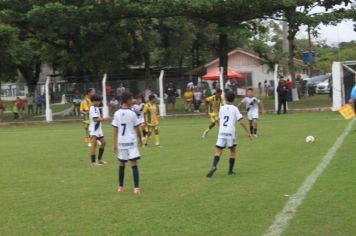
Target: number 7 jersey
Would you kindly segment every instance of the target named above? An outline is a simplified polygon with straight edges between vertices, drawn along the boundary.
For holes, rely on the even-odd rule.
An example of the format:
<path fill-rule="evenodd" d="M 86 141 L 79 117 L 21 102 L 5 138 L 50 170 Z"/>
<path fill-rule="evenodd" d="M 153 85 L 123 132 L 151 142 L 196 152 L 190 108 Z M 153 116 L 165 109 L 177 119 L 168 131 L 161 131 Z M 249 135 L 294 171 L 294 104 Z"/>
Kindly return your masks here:
<path fill-rule="evenodd" d="M 115 128 L 118 128 L 118 148 L 121 149 L 130 149 L 137 148 L 137 137 L 136 130 L 135 128 L 140 125 L 140 121 L 138 119 L 136 113 L 129 109 L 119 109 L 115 114 L 113 119 L 112 124 Z"/>
<path fill-rule="evenodd" d="M 219 118 L 220 120 L 219 129 L 219 133 L 218 138 L 225 139 L 236 139 L 236 131 L 235 127 L 236 123 L 237 122 L 244 118 L 243 117 L 239 110 L 236 106 L 228 104 L 226 104 L 220 108 Z"/>

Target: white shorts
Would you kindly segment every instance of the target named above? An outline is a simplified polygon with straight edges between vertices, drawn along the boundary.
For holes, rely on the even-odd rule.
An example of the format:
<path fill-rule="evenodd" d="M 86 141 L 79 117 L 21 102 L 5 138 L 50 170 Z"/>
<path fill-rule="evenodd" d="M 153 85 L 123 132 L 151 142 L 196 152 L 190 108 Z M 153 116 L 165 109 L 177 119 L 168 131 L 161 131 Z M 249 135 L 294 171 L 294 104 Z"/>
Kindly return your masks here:
<path fill-rule="evenodd" d="M 143 117 L 139 118 L 138 120 L 140 124 L 140 125 L 144 125 L 145 122 Z"/>
<path fill-rule="evenodd" d="M 248 120 L 250 120 L 250 121 L 255 119 L 259 119 L 259 115 L 258 111 L 254 111 L 252 112 L 248 112 L 247 115 L 248 116 Z"/>
<path fill-rule="evenodd" d="M 119 161 L 124 162 L 138 160 L 140 159 L 140 154 L 138 148 L 136 147 L 137 148 L 125 149 L 119 149 L 118 154 L 119 152 L 118 157 Z"/>
<path fill-rule="evenodd" d="M 90 136 L 94 136 L 98 138 L 100 138 L 104 137 L 104 135 L 101 127 L 97 129 L 98 130 L 92 131 L 90 129 L 89 134 Z"/>
<path fill-rule="evenodd" d="M 236 147 L 237 143 L 236 144 L 236 139 L 232 139 L 218 138 L 216 145 L 216 147 L 222 149 L 226 148 L 226 146 L 231 149 L 235 147 Z"/>

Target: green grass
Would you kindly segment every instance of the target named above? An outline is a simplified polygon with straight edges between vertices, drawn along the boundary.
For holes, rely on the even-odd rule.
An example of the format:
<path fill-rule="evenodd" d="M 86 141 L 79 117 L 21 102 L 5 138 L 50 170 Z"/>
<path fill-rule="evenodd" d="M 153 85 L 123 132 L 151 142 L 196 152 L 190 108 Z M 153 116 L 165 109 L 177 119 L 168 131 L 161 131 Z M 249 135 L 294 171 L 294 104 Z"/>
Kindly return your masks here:
<path fill-rule="evenodd" d="M 110 163 L 106 166 L 93 168 L 89 166 L 88 150 L 82 142 L 83 130 L 81 123 L 61 125 L 21 126 L 0 127 L 1 154 L 0 159 L 1 186 L 0 205 L 1 212 L 0 223 L 0 235 L 260 235 L 265 232 L 277 213 L 281 211 L 288 199 L 283 195 L 295 193 L 304 180 L 316 166 L 344 129 L 347 123 L 334 113 L 310 113 L 281 116 L 264 116 L 260 121 L 259 137 L 251 142 L 247 138 L 239 129 L 237 176 L 227 176 L 228 154 L 225 153 L 213 178 L 209 179 L 204 176 L 210 167 L 216 141 L 217 129 L 213 130 L 205 140 L 200 138 L 201 133 L 208 124 L 208 119 L 201 118 L 187 119 L 166 119 L 161 122 L 161 142 L 164 148 L 149 147 L 141 150 L 142 159 L 139 163 L 141 178 L 142 196 L 132 195 L 132 180 L 130 167 L 126 169 L 126 192 L 122 194 L 116 193 L 117 181 L 117 163 L 115 155 L 108 149 L 103 157 Z M 354 142 L 356 134 L 352 133 L 338 152 L 336 157 L 318 181 L 297 213 L 285 235 L 356 235 L 355 218 L 356 207 L 355 196 L 355 179 Z M 112 129 L 109 124 L 105 124 L 104 131 L 108 141 L 108 148 L 112 143 Z M 314 135 L 317 139 L 316 144 L 306 144 L 304 138 L 308 135 Z"/>
<path fill-rule="evenodd" d="M 68 103 L 66 104 L 51 104 L 51 108 L 53 113 L 64 111 L 72 106 L 72 105 Z M 34 116 L 30 115 L 28 115 L 28 108 L 26 105 L 26 108 L 24 112 L 24 118 L 21 120 L 18 121 L 24 121 L 44 120 L 44 118 L 42 117 L 35 117 L 41 115 L 39 114 Z M 6 111 L 6 113 L 4 113 L 4 121 L 6 122 L 13 121 L 13 117 L 12 108 L 7 101 Z M 42 115 L 46 114 L 45 113 L 45 107 L 42 107 Z M 34 105 L 34 113 L 36 110 L 36 105 Z"/>

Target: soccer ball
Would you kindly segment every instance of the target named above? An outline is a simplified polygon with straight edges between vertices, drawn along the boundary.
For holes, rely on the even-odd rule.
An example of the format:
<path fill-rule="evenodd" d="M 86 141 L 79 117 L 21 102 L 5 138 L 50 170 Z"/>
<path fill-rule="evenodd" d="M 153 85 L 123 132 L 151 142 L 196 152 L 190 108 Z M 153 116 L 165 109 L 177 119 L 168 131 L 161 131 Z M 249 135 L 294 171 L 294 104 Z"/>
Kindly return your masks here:
<path fill-rule="evenodd" d="M 314 143 L 315 141 L 315 137 L 313 136 L 307 136 L 305 140 L 307 144 L 308 143 Z"/>

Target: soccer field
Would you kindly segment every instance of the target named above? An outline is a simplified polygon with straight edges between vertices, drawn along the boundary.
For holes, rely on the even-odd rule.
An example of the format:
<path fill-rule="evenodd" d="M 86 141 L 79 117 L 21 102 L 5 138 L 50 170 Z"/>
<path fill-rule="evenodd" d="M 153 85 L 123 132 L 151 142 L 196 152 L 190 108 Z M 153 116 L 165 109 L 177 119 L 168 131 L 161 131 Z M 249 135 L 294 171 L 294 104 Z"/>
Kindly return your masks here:
<path fill-rule="evenodd" d="M 142 159 L 139 163 L 142 192 L 141 196 L 134 196 L 131 191 L 133 187 L 131 169 L 127 168 L 125 181 L 126 193 L 117 193 L 117 160 L 111 149 L 113 130 L 109 124 L 104 125 L 104 132 L 109 144 L 103 159 L 109 162 L 107 166 L 90 167 L 88 149 L 83 142 L 84 131 L 81 123 L 23 126 L 0 127 L 0 184 L 1 188 L 0 201 L 0 235 L 261 235 L 266 232 L 278 213 L 283 209 L 290 196 L 294 194 L 319 163 L 344 130 L 348 123 L 335 113 L 307 113 L 282 116 L 265 116 L 260 120 L 259 137 L 251 142 L 238 126 L 238 159 L 236 164 L 237 176 L 227 176 L 228 155 L 226 151 L 213 178 L 204 177 L 210 167 L 215 148 L 217 129 L 213 130 L 205 140 L 200 137 L 209 122 L 207 118 L 169 119 L 161 121 L 161 142 L 164 148 L 149 147 L 141 150 Z M 332 161 L 319 178 L 297 211 L 283 235 L 356 235 L 356 173 L 355 150 L 356 134 L 354 126 Z M 306 135 L 314 135 L 317 143 L 311 144 L 305 143 Z"/>

